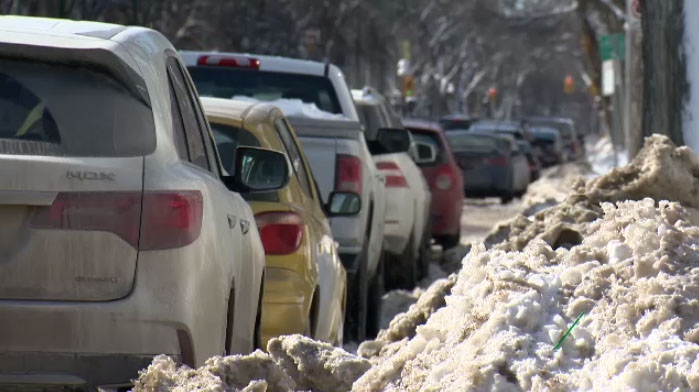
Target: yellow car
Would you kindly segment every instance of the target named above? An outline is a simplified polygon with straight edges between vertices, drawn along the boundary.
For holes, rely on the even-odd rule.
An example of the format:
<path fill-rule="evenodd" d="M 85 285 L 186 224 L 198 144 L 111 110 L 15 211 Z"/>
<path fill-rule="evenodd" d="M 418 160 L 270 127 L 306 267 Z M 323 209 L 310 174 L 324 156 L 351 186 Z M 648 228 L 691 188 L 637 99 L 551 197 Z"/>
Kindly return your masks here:
<path fill-rule="evenodd" d="M 359 212 L 359 194 L 341 192 L 330 195 L 327 205 L 323 204 L 308 162 L 291 127 L 280 110 L 271 104 L 202 97 L 202 102 L 215 139 L 223 169 L 231 173 L 235 164 L 243 165 L 247 162 L 236 162 L 236 150 L 237 146 L 258 147 L 286 153 L 292 176 L 288 185 L 277 191 L 244 195 L 254 213 L 266 255 L 266 264 L 262 313 L 261 348 L 266 348 L 267 342 L 275 336 L 298 333 L 337 345 L 342 345 L 346 289 L 346 272 L 339 259 L 327 217 L 341 215 L 353 215 Z M 256 171 L 266 173 L 263 177 L 274 176 L 275 167 L 266 167 Z M 247 184 L 255 184 L 254 179 L 246 178 Z M 250 172 L 245 168 L 242 175 Z"/>

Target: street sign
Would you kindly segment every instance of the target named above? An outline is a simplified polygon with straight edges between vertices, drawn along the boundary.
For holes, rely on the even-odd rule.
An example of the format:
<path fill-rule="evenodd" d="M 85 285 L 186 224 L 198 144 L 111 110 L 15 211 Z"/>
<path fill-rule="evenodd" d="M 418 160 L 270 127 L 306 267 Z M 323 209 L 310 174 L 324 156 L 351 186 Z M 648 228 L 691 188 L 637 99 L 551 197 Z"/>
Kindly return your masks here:
<path fill-rule="evenodd" d="M 625 60 L 625 34 L 607 34 L 600 37 L 599 47 L 600 51 L 601 60 L 603 61 L 615 59 Z"/>
<path fill-rule="evenodd" d="M 602 63 L 602 92 L 604 96 L 610 96 L 614 94 L 615 90 L 615 79 L 614 60 L 607 60 Z"/>

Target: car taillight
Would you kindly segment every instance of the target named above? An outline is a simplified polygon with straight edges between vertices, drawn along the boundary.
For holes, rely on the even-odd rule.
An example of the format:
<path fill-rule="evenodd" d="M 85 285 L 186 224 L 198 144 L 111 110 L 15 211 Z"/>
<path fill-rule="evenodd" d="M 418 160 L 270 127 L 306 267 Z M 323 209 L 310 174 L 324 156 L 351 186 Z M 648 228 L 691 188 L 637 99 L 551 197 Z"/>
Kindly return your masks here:
<path fill-rule="evenodd" d="M 201 232 L 203 205 L 201 193 L 197 191 L 180 191 L 178 192 L 126 192 L 71 192 L 59 193 L 51 206 L 40 210 L 32 220 L 32 227 L 39 229 L 90 231 L 101 231 L 115 234 L 135 248 L 143 251 L 178 248 L 190 244 L 196 240 Z M 143 217 L 141 217 L 141 203 L 143 203 Z"/>
<path fill-rule="evenodd" d="M 143 200 L 143 219 L 141 234 L 141 239 L 139 243 L 139 250 L 146 251 L 178 248 L 193 243 L 199 236 L 201 232 L 203 213 L 203 197 L 199 191 L 171 191 L 167 192 L 145 192 Z"/>
<path fill-rule="evenodd" d="M 487 164 L 495 166 L 504 166 L 508 164 L 508 162 L 507 158 L 502 156 L 488 158 L 485 160 Z"/>
<path fill-rule="evenodd" d="M 258 59 L 241 56 L 219 55 L 207 55 L 203 56 L 200 56 L 197 61 L 197 65 L 202 66 L 214 66 L 231 67 L 252 69 L 259 70 L 260 66 L 260 62 Z"/>
<path fill-rule="evenodd" d="M 396 163 L 392 162 L 376 162 L 377 169 L 385 172 L 386 178 L 386 187 L 399 188 L 407 188 L 408 184 L 407 180 L 402 173 L 402 172 Z"/>
<path fill-rule="evenodd" d="M 336 163 L 335 190 L 342 192 L 354 192 L 358 194 L 362 194 L 362 167 L 359 158 L 354 156 L 342 155 L 338 155 Z"/>
<path fill-rule="evenodd" d="M 255 216 L 262 243 L 266 254 L 269 255 L 283 255 L 293 253 L 300 247 L 303 236 L 303 229 L 304 225 L 303 220 L 298 214 L 291 212 L 269 212 L 259 214 Z"/>
<path fill-rule="evenodd" d="M 443 191 L 448 190 L 451 188 L 454 182 L 454 174 L 451 167 L 447 163 L 439 167 L 437 172 L 437 176 L 434 182 L 434 186 L 438 189 Z"/>

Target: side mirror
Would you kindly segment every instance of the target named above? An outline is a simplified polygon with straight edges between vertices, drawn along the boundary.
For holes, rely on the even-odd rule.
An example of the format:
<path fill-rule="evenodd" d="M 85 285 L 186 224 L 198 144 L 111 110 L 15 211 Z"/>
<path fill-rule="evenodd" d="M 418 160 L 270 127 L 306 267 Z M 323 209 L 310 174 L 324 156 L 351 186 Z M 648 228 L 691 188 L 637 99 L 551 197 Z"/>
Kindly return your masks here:
<path fill-rule="evenodd" d="M 437 154 L 436 150 L 433 145 L 427 143 L 419 142 L 415 142 L 416 151 L 415 162 L 417 164 L 428 164 L 435 163 L 437 159 Z"/>
<path fill-rule="evenodd" d="M 409 133 L 406 129 L 382 128 L 377 131 L 377 141 L 385 153 L 398 153 L 407 152 L 410 150 L 411 140 Z"/>
<path fill-rule="evenodd" d="M 277 190 L 286 186 L 290 180 L 290 170 L 288 161 L 285 154 L 275 151 L 261 148 L 251 147 L 237 147 L 235 156 L 234 175 L 223 177 L 223 182 L 230 190 L 241 193 L 264 192 Z"/>
<path fill-rule="evenodd" d="M 353 216 L 358 214 L 361 210 L 361 197 L 359 194 L 352 192 L 333 192 L 329 195 L 327 204 L 325 209 L 327 213 L 328 217 L 347 216 Z"/>

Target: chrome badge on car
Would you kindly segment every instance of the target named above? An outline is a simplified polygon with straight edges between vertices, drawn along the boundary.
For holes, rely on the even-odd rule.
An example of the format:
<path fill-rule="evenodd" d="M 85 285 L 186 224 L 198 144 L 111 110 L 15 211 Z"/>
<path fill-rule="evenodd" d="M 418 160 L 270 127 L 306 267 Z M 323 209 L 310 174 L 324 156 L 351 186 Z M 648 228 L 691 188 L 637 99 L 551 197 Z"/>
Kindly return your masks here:
<path fill-rule="evenodd" d="M 115 181 L 115 173 L 96 172 L 88 171 L 72 171 L 68 170 L 67 175 L 68 179 L 83 180 L 111 181 Z"/>

